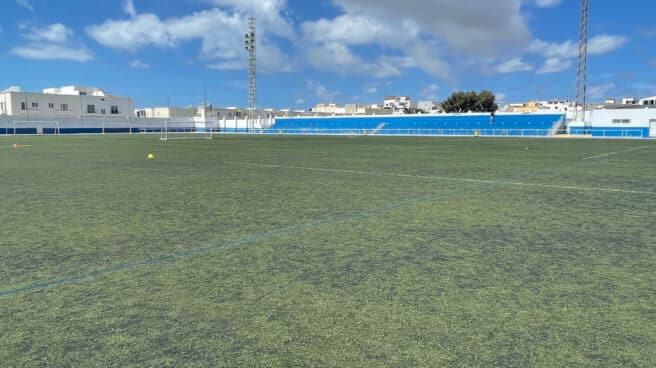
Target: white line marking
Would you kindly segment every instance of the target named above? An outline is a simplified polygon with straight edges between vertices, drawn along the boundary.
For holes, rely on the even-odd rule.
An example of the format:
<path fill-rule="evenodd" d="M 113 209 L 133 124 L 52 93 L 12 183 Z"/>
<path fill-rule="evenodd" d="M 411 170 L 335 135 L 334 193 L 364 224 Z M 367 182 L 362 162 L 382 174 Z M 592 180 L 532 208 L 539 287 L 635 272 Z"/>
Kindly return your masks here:
<path fill-rule="evenodd" d="M 341 169 L 332 169 L 308 167 L 289 166 L 270 164 L 242 163 L 236 163 L 240 165 L 255 167 L 289 169 L 350 174 L 378 176 L 396 177 L 407 178 L 437 180 L 472 183 L 483 184 L 508 185 L 516 186 L 533 187 L 568 190 L 617 193 L 631 194 L 656 195 L 656 192 L 650 191 L 645 191 L 621 189 L 574 186 L 567 186 L 551 184 L 533 183 L 476 179 L 421 175 L 406 174 L 384 173 L 369 171 L 365 171 Z"/>
<path fill-rule="evenodd" d="M 635 151 L 643 149 L 649 148 L 652 146 L 640 146 L 642 147 L 633 148 L 621 151 L 614 152 L 603 154 L 598 155 L 584 158 L 581 160 L 590 160 L 592 159 L 605 157 L 628 152 Z"/>

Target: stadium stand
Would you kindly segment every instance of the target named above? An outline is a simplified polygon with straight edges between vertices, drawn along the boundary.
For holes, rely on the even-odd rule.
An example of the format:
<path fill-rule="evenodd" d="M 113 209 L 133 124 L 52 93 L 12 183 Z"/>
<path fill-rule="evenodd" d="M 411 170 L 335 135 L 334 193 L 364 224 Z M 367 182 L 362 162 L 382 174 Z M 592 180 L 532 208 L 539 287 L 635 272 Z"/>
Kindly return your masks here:
<path fill-rule="evenodd" d="M 374 131 L 379 135 L 473 135 L 477 132 L 482 135 L 533 136 L 547 136 L 555 125 L 561 123 L 565 119 L 563 114 L 468 114 L 458 115 L 446 114 L 440 115 L 375 116 L 343 117 L 314 117 L 292 118 L 277 118 L 275 124 L 266 132 L 272 134 L 276 133 L 291 134 L 361 134 Z"/>

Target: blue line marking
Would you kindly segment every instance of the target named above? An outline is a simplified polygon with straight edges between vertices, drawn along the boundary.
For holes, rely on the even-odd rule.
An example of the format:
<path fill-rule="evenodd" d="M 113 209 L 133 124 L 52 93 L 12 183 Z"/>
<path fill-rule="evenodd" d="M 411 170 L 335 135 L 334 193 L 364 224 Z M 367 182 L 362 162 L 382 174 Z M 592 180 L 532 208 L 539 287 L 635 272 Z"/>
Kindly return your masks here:
<path fill-rule="evenodd" d="M 0 299 L 11 297 L 32 292 L 45 290 L 54 287 L 75 283 L 99 277 L 118 272 L 134 270 L 149 266 L 176 262 L 176 261 L 197 256 L 202 256 L 210 254 L 217 250 L 244 245 L 279 236 L 292 234 L 340 222 L 365 218 L 397 209 L 409 207 L 440 198 L 448 197 L 454 194 L 442 194 L 412 199 L 393 204 L 369 211 L 339 215 L 328 219 L 308 223 L 274 230 L 267 232 L 248 236 L 238 239 L 198 248 L 190 249 L 139 261 L 124 263 L 97 270 L 34 283 L 21 287 L 0 291 Z"/>

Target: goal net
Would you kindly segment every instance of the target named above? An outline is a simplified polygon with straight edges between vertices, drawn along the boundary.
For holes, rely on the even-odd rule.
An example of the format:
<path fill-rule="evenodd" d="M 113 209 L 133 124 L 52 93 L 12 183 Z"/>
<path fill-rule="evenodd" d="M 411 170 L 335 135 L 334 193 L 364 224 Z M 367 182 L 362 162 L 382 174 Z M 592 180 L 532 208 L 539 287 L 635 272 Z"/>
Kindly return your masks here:
<path fill-rule="evenodd" d="M 30 121 L 22 120 L 20 121 L 12 121 L 10 126 L 6 128 L 6 133 L 11 135 L 26 134 L 60 134 L 60 121 Z"/>
<path fill-rule="evenodd" d="M 103 120 L 101 134 L 117 133 L 132 133 L 132 127 L 131 123 L 127 120 L 116 120 L 114 121 L 104 121 Z"/>
<path fill-rule="evenodd" d="M 213 131 L 212 124 L 208 122 L 186 122 L 164 121 L 161 131 L 160 140 L 166 141 L 169 140 L 184 139 L 213 139 Z"/>

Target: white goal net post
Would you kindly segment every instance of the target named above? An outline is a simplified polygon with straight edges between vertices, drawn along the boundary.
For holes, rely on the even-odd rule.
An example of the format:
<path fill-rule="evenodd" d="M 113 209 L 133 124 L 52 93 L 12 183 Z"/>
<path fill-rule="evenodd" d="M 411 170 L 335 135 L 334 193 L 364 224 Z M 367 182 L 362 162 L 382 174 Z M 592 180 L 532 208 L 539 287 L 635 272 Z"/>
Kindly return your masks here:
<path fill-rule="evenodd" d="M 164 121 L 161 130 L 160 140 L 166 141 L 171 140 L 205 139 L 213 139 L 213 127 L 211 122 L 186 122 Z"/>
<path fill-rule="evenodd" d="M 12 135 L 23 134 L 60 134 L 60 128 L 61 122 L 57 121 L 50 121 L 28 120 L 20 120 L 18 121 L 12 121 L 6 129 L 8 134 L 14 134 Z"/>
<path fill-rule="evenodd" d="M 131 134 L 133 131 L 132 123 L 128 120 L 122 120 L 116 119 L 118 120 L 107 120 L 102 122 L 101 130 L 101 134 L 114 133 L 126 133 Z"/>

